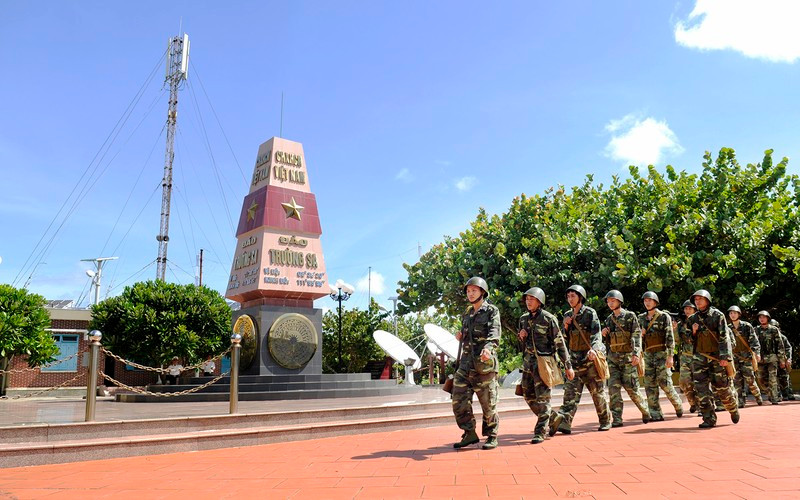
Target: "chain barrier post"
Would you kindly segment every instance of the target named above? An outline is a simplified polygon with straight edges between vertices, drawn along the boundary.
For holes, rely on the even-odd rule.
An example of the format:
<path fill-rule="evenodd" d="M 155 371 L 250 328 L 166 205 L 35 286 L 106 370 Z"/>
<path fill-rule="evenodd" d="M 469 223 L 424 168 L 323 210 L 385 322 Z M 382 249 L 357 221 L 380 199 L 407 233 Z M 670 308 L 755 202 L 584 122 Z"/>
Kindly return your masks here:
<path fill-rule="evenodd" d="M 98 330 L 94 330 L 89 333 L 90 344 L 89 357 L 87 372 L 87 390 L 85 414 L 85 422 L 95 421 L 96 396 L 97 392 L 97 382 L 100 341 L 102 337 L 102 333 Z"/>
<path fill-rule="evenodd" d="M 242 338 L 240 334 L 234 333 L 231 337 L 231 355 L 230 378 L 230 414 L 234 414 L 238 412 L 238 404 L 239 396 L 238 385 L 239 365 L 240 351 L 241 347 L 240 343 Z"/>

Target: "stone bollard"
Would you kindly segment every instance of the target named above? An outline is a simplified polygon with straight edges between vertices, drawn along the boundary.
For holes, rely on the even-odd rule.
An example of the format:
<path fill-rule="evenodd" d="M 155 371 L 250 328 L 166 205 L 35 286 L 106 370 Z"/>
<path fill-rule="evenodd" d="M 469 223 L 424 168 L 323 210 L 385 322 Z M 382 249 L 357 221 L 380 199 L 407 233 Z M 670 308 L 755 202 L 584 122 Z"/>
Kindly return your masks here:
<path fill-rule="evenodd" d="M 95 421 L 95 413 L 97 390 L 97 382 L 99 354 L 100 341 L 102 337 L 102 333 L 98 330 L 94 330 L 89 333 L 90 344 L 89 359 L 87 369 L 87 391 L 85 413 L 85 422 Z"/>
<path fill-rule="evenodd" d="M 241 345 L 240 344 L 242 338 L 240 334 L 234 333 L 231 337 L 232 346 L 231 353 L 230 378 L 230 414 L 234 414 L 238 412 L 238 400 L 239 398 L 238 389 L 239 362 Z"/>

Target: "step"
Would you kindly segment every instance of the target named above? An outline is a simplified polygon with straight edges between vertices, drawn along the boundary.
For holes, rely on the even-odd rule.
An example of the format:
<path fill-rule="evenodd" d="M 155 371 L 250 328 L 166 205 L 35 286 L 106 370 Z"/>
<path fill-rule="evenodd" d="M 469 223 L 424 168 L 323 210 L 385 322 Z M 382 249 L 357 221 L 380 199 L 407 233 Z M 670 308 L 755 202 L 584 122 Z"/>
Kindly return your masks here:
<path fill-rule="evenodd" d="M 239 392 L 239 401 L 264 401 L 309 399 L 366 397 L 394 395 L 419 391 L 419 386 L 394 385 L 387 387 L 348 388 L 344 389 L 297 390 L 275 391 Z M 230 397 L 228 392 L 217 393 L 213 392 L 197 392 L 178 396 L 161 397 L 150 395 L 125 393 L 116 395 L 116 402 L 199 402 L 228 401 Z"/>
<path fill-rule="evenodd" d="M 450 402 L 437 402 L 386 406 L 293 412 L 289 415 L 278 413 L 205 417 L 189 417 L 178 419 L 153 419 L 145 421 L 106 422 L 6 428 L 0 428 L 0 439 L 12 437 L 26 440 L 0 444 L 0 468 L 90 460 L 246 446 L 365 433 L 453 424 L 453 416 Z M 501 418 L 531 417 L 530 410 L 521 398 L 504 398 L 498 408 Z M 480 422 L 480 408 L 476 401 L 472 406 Z M 458 433 L 454 425 L 454 437 Z"/>
<path fill-rule="evenodd" d="M 342 381 L 365 381 L 372 380 L 370 373 L 344 373 L 340 374 L 314 374 L 304 375 L 300 374 L 282 375 L 240 375 L 239 378 L 240 383 L 275 383 L 298 382 Z M 201 384 L 206 382 L 212 377 L 191 377 L 187 379 L 190 384 Z M 221 379 L 220 382 L 229 383 L 231 377 L 227 376 Z"/>
<path fill-rule="evenodd" d="M 356 380 L 352 381 L 327 381 L 305 382 L 259 383 L 239 383 L 239 392 L 265 392 L 299 390 L 317 390 L 394 387 L 399 386 L 395 380 Z M 153 392 L 179 392 L 196 386 L 199 384 L 179 384 L 177 385 L 149 385 L 146 390 Z M 204 393 L 217 392 L 229 393 L 230 385 L 221 381 L 199 391 Z"/>

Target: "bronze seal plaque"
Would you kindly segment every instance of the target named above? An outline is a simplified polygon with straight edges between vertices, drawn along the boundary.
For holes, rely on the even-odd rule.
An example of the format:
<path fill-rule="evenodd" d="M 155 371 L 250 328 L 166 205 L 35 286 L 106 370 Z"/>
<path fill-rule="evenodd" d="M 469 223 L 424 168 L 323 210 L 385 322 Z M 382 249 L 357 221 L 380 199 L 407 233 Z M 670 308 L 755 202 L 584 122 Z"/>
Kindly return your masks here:
<path fill-rule="evenodd" d="M 273 359 L 281 366 L 288 369 L 299 369 L 306 365 L 313 357 L 318 347 L 318 336 L 314 325 L 307 317 L 296 313 L 288 313 L 279 317 L 270 328 L 268 336 L 268 344 L 270 353 Z"/>
<path fill-rule="evenodd" d="M 240 372 L 244 371 L 251 365 L 256 356 L 258 339 L 256 326 L 251 316 L 244 314 L 237 318 L 234 324 L 233 332 L 242 336 L 240 355 Z"/>

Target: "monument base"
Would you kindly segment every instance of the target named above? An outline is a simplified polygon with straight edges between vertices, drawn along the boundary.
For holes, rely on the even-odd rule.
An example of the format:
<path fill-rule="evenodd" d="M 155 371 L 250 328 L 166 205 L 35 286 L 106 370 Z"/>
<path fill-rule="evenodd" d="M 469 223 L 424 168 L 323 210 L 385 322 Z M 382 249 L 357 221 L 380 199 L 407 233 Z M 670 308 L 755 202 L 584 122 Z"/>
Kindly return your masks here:
<path fill-rule="evenodd" d="M 322 375 L 322 309 L 306 307 L 295 307 L 261 303 L 234 312 L 233 321 L 246 314 L 250 316 L 257 328 L 255 355 L 249 360 L 243 359 L 240 375 Z M 308 338 L 301 342 L 295 338 L 286 340 L 273 338 L 272 353 L 270 343 L 270 332 L 278 318 L 286 318 L 286 315 L 297 315 L 307 320 L 313 327 L 313 345 L 308 331 L 303 332 Z M 313 353 L 307 361 L 305 359 L 313 348 Z M 301 326 L 307 324 L 298 318 Z M 282 359 L 276 359 L 273 354 L 278 355 Z M 249 347 L 243 344 L 243 351 Z"/>

